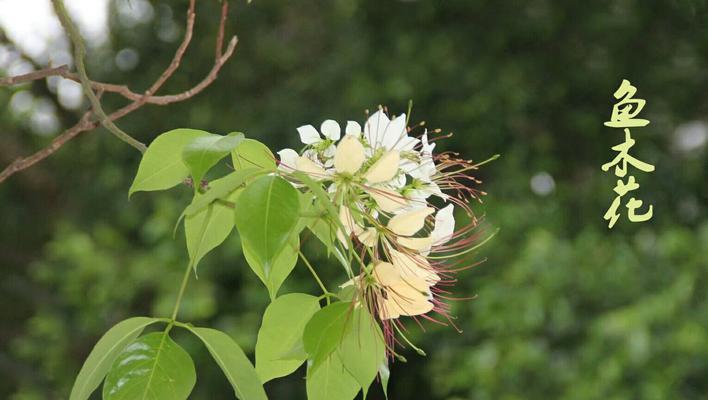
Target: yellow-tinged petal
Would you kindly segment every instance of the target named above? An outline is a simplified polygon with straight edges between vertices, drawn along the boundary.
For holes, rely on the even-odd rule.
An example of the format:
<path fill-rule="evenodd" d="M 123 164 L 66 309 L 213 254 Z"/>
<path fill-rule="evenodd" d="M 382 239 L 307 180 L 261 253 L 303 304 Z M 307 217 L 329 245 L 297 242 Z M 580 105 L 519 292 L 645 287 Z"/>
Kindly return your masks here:
<path fill-rule="evenodd" d="M 423 228 L 426 217 L 434 212 L 434 209 L 430 207 L 425 207 L 399 214 L 390 219 L 387 226 L 395 235 L 411 236 Z"/>
<path fill-rule="evenodd" d="M 365 191 L 373 198 L 382 211 L 392 213 L 406 206 L 407 204 L 407 200 L 404 196 L 393 190 L 385 188 L 374 188 L 370 188 Z"/>
<path fill-rule="evenodd" d="M 361 243 L 369 247 L 373 247 L 376 246 L 378 233 L 376 229 L 371 227 L 365 229 L 362 233 L 358 235 L 358 238 Z"/>
<path fill-rule="evenodd" d="M 421 279 L 431 286 L 440 281 L 440 277 L 432 268 L 426 258 L 420 255 L 401 252 L 390 248 L 390 260 L 391 262 L 402 277 L 406 279 L 410 277 Z"/>
<path fill-rule="evenodd" d="M 386 319 L 397 318 L 402 315 L 411 316 L 424 314 L 430 311 L 434 308 L 433 304 L 429 301 L 431 297 L 429 286 L 423 280 L 412 277 L 402 279 L 397 283 L 385 287 L 386 291 L 387 297 L 380 302 L 379 311 L 382 319 Z"/>
<path fill-rule="evenodd" d="M 306 157 L 300 156 L 296 162 L 296 169 L 309 175 L 314 179 L 323 179 L 327 174 L 325 170 L 319 165 Z"/>
<path fill-rule="evenodd" d="M 423 237 L 419 238 L 405 237 L 400 236 L 397 238 L 397 242 L 407 248 L 413 250 L 420 252 L 426 252 L 431 248 L 432 244 L 432 237 Z"/>
<path fill-rule="evenodd" d="M 353 233 L 358 236 L 363 232 L 363 228 L 355 221 L 349 208 L 345 206 L 341 206 L 339 210 L 339 217 L 341 222 L 345 229 L 345 232 L 342 232 L 341 229 L 337 229 L 337 237 L 343 245 L 348 248 L 348 242 L 347 237 Z"/>
<path fill-rule="evenodd" d="M 400 156 L 398 151 L 388 151 L 377 161 L 370 167 L 364 177 L 369 183 L 379 183 L 389 181 L 397 174 L 400 160 Z"/>
<path fill-rule="evenodd" d="M 365 160 L 365 154 L 363 146 L 356 137 L 349 135 L 345 135 L 345 137 L 341 140 L 337 146 L 334 158 L 334 162 L 335 170 L 339 173 L 344 173 L 355 174 L 361 167 Z"/>
<path fill-rule="evenodd" d="M 391 263 L 385 262 L 378 262 L 373 269 L 373 273 L 378 283 L 384 286 L 387 286 L 399 284 L 401 280 L 400 274 L 397 270 Z"/>

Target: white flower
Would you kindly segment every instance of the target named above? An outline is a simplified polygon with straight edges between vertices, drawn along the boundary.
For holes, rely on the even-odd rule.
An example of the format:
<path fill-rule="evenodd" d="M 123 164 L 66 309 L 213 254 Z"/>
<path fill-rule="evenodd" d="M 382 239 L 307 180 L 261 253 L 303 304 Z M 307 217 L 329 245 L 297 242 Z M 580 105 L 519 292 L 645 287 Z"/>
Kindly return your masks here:
<path fill-rule="evenodd" d="M 407 136 L 406 115 L 402 114 L 392 120 L 381 110 L 379 110 L 369 117 L 364 127 L 363 135 L 370 146 L 371 152 L 382 148 L 386 150 L 411 151 L 420 140 Z"/>
<path fill-rule="evenodd" d="M 324 139 L 321 137 L 319 132 L 311 125 L 304 125 L 297 128 L 302 143 L 308 145 L 314 145 L 324 141 L 324 140 L 328 139 L 334 142 L 340 139 L 341 129 L 338 123 L 333 120 L 326 120 L 321 124 L 320 131 L 324 137 Z"/>

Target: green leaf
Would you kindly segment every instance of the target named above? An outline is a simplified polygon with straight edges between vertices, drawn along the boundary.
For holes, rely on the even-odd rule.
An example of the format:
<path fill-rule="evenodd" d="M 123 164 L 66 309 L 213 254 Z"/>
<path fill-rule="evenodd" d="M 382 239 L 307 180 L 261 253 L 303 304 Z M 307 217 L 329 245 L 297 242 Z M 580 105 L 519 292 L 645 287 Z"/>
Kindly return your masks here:
<path fill-rule="evenodd" d="M 250 247 L 243 245 L 243 254 L 248 264 L 254 272 L 265 285 L 269 293 L 271 300 L 276 298 L 278 290 L 297 264 L 300 241 L 298 235 L 293 235 L 292 239 L 286 245 L 272 263 L 270 270 L 266 276 L 266 269 L 258 257 L 254 256 Z"/>
<path fill-rule="evenodd" d="M 387 393 L 388 384 L 390 376 L 390 371 L 386 362 L 385 361 L 379 365 L 379 376 L 381 380 L 381 383 L 384 394 L 386 399 L 388 399 L 388 391 Z"/>
<path fill-rule="evenodd" d="M 248 168 L 233 172 L 219 179 L 213 181 L 209 183 L 209 189 L 203 195 L 195 196 L 191 204 L 184 211 L 184 216 L 191 216 L 204 209 L 218 199 L 224 199 L 235 190 L 242 186 L 250 178 L 262 172 L 255 168 Z"/>
<path fill-rule="evenodd" d="M 383 335 L 379 326 L 368 311 L 364 307 L 359 307 L 354 309 L 351 320 L 352 320 L 351 327 L 345 335 L 339 347 L 339 352 L 340 360 L 347 370 L 358 382 L 361 386 L 365 397 L 371 383 L 377 375 L 380 364 L 385 361 L 385 348 Z"/>
<path fill-rule="evenodd" d="M 73 385 L 70 396 L 70 400 L 83 400 L 88 399 L 92 392 L 98 387 L 110 368 L 114 361 L 125 347 L 137 337 L 145 327 L 160 320 L 144 317 L 133 317 L 120 322 L 108 330 L 99 340 L 94 347 L 84 363 Z"/>
<path fill-rule="evenodd" d="M 331 353 L 322 363 L 317 369 L 314 365 L 310 365 L 307 372 L 306 388 L 308 400 L 349 400 L 355 398 L 359 391 L 360 387 L 358 383 L 343 366 L 336 353 Z"/>
<path fill-rule="evenodd" d="M 351 303 L 347 302 L 336 302 L 323 308 L 314 314 L 305 327 L 303 339 L 305 349 L 313 361 L 313 368 L 315 368 L 325 359 L 338 347 L 347 331 L 351 326 Z"/>
<path fill-rule="evenodd" d="M 263 176 L 252 182 L 244 189 L 236 202 L 235 217 L 235 222 L 241 236 L 242 244 L 263 269 L 263 276 L 268 278 L 274 265 L 275 260 L 289 241 L 298 222 L 299 216 L 299 198 L 297 190 L 288 182 L 277 176 Z"/>
<path fill-rule="evenodd" d="M 199 188 L 200 183 L 206 172 L 210 169 L 220 160 L 229 154 L 233 149 L 237 147 L 244 138 L 243 134 L 238 132 L 234 132 L 224 136 L 212 134 L 196 138 L 187 144 L 182 151 L 182 158 L 185 165 L 189 168 L 194 184 L 195 190 Z"/>
<path fill-rule="evenodd" d="M 257 373 L 253 366 L 240 347 L 232 338 L 225 333 L 214 329 L 207 328 L 191 327 L 186 327 L 197 336 L 205 345 L 212 356 L 224 373 L 231 384 L 237 397 L 242 400 L 267 399 L 267 397 Z"/>
<path fill-rule="evenodd" d="M 103 386 L 103 400 L 132 400 L 136 399 L 151 400 L 174 400 L 187 399 L 196 382 L 196 375 L 194 365 L 189 354 L 170 338 L 166 332 L 154 332 L 139 338 L 126 347 L 115 360 Z"/>
<path fill-rule="evenodd" d="M 231 153 L 234 167 L 236 170 L 248 168 L 259 168 L 257 169 L 272 171 L 276 169 L 275 157 L 268 147 L 259 141 L 252 139 L 245 139 Z"/>
<path fill-rule="evenodd" d="M 149 146 L 143 155 L 135 178 L 129 190 L 129 196 L 138 191 L 151 191 L 168 189 L 177 185 L 189 176 L 189 170 L 182 160 L 182 149 L 190 142 L 198 138 L 212 135 L 205 131 L 190 129 L 175 129 L 159 135 Z"/>
<path fill-rule="evenodd" d="M 256 346 L 256 370 L 263 382 L 292 373 L 306 360 L 307 356 L 302 343 L 302 339 L 305 326 L 315 312 L 320 309 L 318 298 L 306 294 L 294 293 L 284 295 L 276 299 L 266 308 L 258 335 Z"/>
<path fill-rule="evenodd" d="M 186 244 L 192 266 L 196 270 L 198 264 L 205 255 L 223 242 L 234 228 L 233 209 L 222 204 L 214 203 L 205 209 L 191 216 L 185 217 L 185 232 Z M 226 200 L 232 202 L 238 198 L 241 191 L 237 190 L 232 193 Z M 197 194 L 197 199 L 202 195 Z"/>

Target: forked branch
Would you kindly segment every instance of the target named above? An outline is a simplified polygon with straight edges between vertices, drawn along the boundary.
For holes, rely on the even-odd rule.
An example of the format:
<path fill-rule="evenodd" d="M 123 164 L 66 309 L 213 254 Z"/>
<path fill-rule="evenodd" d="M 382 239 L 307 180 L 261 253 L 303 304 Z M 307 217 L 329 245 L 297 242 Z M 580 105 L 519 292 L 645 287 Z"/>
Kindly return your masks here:
<path fill-rule="evenodd" d="M 47 146 L 29 156 L 17 159 L 0 172 L 0 183 L 16 173 L 28 168 L 48 157 L 81 133 L 95 129 L 101 124 L 114 134 L 137 149 L 144 152 L 144 145 L 118 128 L 113 122 L 148 104 L 165 105 L 186 100 L 201 92 L 215 80 L 222 67 L 234 53 L 237 42 L 236 36 L 232 37 L 225 50 L 223 47 L 223 39 L 229 4 L 224 0 L 220 20 L 216 41 L 215 60 L 211 69 L 205 78 L 190 89 L 176 94 L 158 96 L 154 94 L 165 84 L 178 68 L 191 41 L 196 14 L 195 9 L 196 0 L 190 0 L 187 16 L 185 35 L 170 64 L 151 86 L 142 94 L 132 91 L 127 86 L 91 81 L 86 74 L 83 59 L 83 40 L 68 16 L 61 0 L 52 0 L 58 15 L 74 46 L 78 74 L 70 72 L 66 65 L 47 68 L 22 75 L 0 79 L 0 86 L 14 85 L 53 76 L 58 76 L 80 82 L 85 93 L 91 102 L 91 110 L 84 115 L 77 124 L 60 134 Z M 100 93 L 117 93 L 133 102 L 107 115 L 102 109 L 94 90 Z"/>

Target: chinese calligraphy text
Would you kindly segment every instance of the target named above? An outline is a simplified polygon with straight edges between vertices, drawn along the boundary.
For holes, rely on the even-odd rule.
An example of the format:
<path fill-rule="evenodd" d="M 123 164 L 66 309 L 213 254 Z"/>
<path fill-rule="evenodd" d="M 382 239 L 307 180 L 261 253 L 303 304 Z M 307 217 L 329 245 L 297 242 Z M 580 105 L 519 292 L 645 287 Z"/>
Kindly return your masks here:
<path fill-rule="evenodd" d="M 628 165 L 644 172 L 653 172 L 655 167 L 632 156 L 629 152 L 636 142 L 631 135 L 630 128 L 644 127 L 649 124 L 649 120 L 637 118 L 646 103 L 645 99 L 634 98 L 637 90 L 628 80 L 624 79 L 619 88 L 615 91 L 614 96 L 618 101 L 613 107 L 610 119 L 603 125 L 614 128 L 623 129 L 625 137 L 624 142 L 611 147 L 617 154 L 614 159 L 601 166 L 602 170 L 607 172 L 614 166 L 614 174 L 619 178 L 613 190 L 617 195 L 603 217 L 608 223 L 608 228 L 612 228 L 620 217 L 620 209 L 625 195 L 638 189 L 640 185 L 632 174 L 628 175 Z M 650 220 L 653 215 L 653 205 L 649 204 L 645 212 L 638 211 L 643 207 L 643 201 L 632 197 L 626 202 L 627 216 L 630 222 L 642 222 Z"/>

